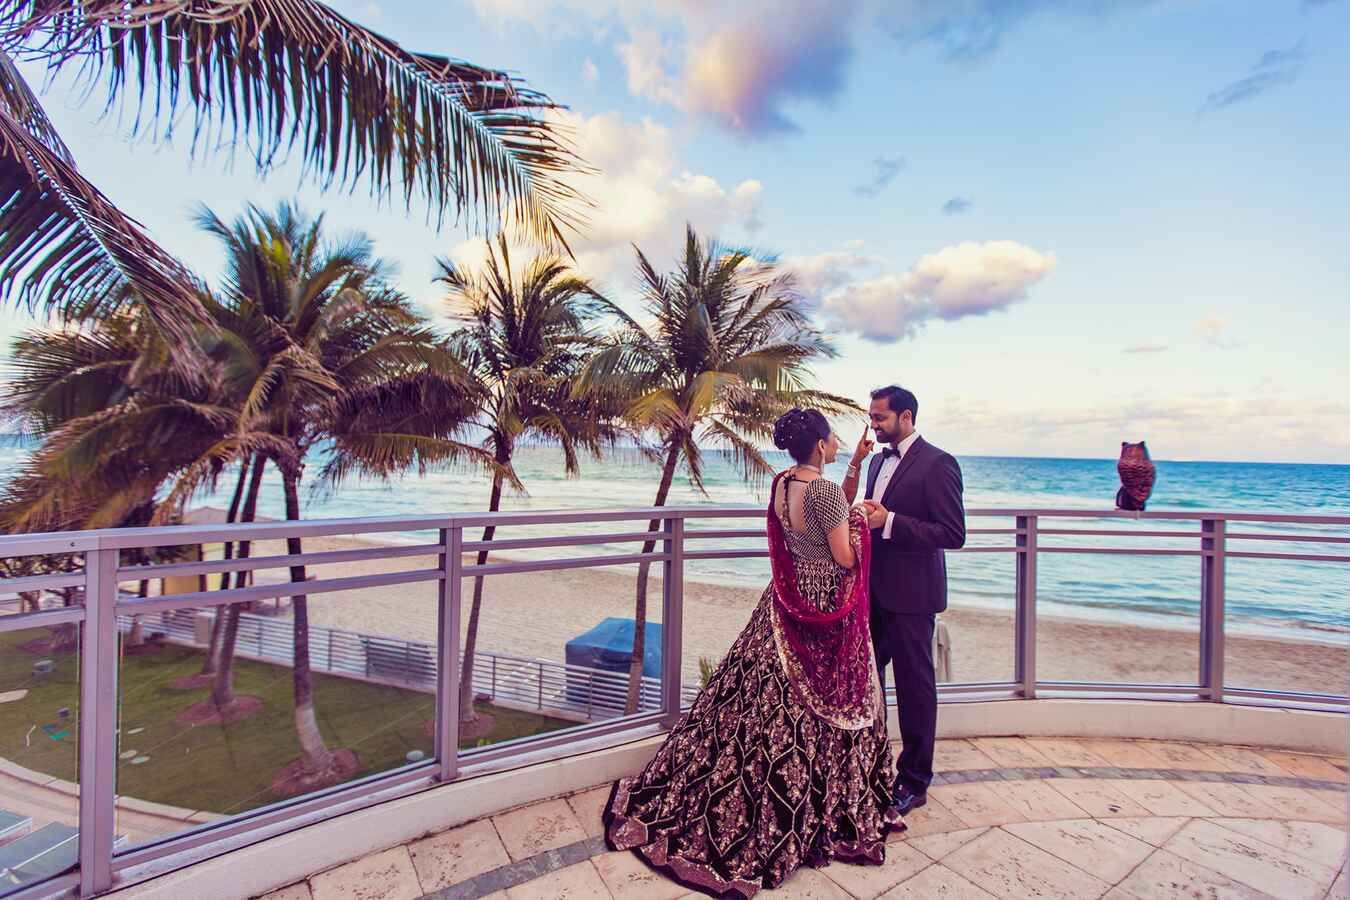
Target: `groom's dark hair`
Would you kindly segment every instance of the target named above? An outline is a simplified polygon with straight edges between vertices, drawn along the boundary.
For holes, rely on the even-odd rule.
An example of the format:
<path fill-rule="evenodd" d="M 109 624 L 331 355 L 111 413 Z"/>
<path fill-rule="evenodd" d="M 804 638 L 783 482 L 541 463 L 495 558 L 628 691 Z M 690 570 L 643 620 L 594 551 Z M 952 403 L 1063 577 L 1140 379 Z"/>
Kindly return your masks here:
<path fill-rule="evenodd" d="M 916 396 L 910 391 L 897 385 L 891 385 L 871 391 L 871 396 L 873 400 L 885 398 L 891 411 L 899 414 L 906 410 L 910 410 L 913 423 L 917 423 L 918 402 Z"/>

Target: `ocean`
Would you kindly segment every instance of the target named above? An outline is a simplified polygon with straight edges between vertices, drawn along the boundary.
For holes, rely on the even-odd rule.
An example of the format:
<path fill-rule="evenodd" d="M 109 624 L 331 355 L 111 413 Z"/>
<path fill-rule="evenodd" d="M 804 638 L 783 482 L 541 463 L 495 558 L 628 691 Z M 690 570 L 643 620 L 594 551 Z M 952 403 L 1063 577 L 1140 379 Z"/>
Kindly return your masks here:
<path fill-rule="evenodd" d="M 1039 559 L 1038 598 L 1041 613 L 1192 628 L 1199 609 L 1199 558 L 1042 553 Z M 1149 510 L 1205 510 L 1350 515 L 1350 466 L 1157 461 L 1158 479 Z M 1350 631 L 1350 568 L 1344 563 L 1230 558 L 1227 568 L 1227 613 L 1231 629 L 1341 642 Z M 961 457 L 967 507 L 1110 510 L 1118 483 L 1114 460 L 982 457 Z M 601 460 L 584 460 L 579 478 L 564 478 L 559 451 L 548 448 L 523 448 L 517 457 L 517 470 L 529 493 L 505 498 L 504 510 L 649 507 L 660 469 L 635 450 L 617 450 Z M 335 489 L 309 489 L 302 493 L 305 518 L 417 515 L 486 509 L 489 482 L 480 472 L 444 471 L 390 481 L 352 480 Z M 1012 609 L 1013 554 L 975 553 L 948 555 L 951 604 Z M 673 505 L 745 505 L 763 507 L 768 485 L 750 483 L 728 457 L 711 451 L 705 455 L 706 497 L 678 476 L 669 503 Z M 686 577 L 717 583 L 759 586 L 768 578 L 766 559 L 690 561 Z M 1195 543 L 1166 538 L 1044 537 L 1041 545 L 1193 547 Z M 1070 520 L 1056 527 L 1138 530 L 1198 529 L 1197 523 Z M 1242 542 L 1243 549 L 1346 555 L 1345 545 L 1292 542 Z M 14 438 L 0 438 L 0 483 L 29 452 L 29 446 Z M 270 476 L 260 500 L 260 514 L 278 518 L 283 514 L 280 482 Z M 1251 525 L 1241 531 L 1350 535 L 1349 528 Z M 562 548 L 546 551 L 554 556 L 633 551 L 635 544 L 610 547 Z M 232 483 L 193 502 L 225 507 Z M 969 518 L 968 528 L 1010 527 L 1010 518 Z M 1009 535 L 972 535 L 970 544 L 1009 546 Z M 430 535 L 403 532 L 386 539 L 421 543 Z M 594 526 L 549 527 L 549 533 L 595 531 Z M 842 460 L 826 472 L 837 481 L 843 476 Z M 746 539 L 722 545 L 749 548 L 760 542 Z M 784 454 L 768 454 L 773 464 L 788 464 Z M 748 523 L 726 522 L 715 527 L 750 527 Z M 322 460 L 316 458 L 307 473 L 318 473 Z"/>

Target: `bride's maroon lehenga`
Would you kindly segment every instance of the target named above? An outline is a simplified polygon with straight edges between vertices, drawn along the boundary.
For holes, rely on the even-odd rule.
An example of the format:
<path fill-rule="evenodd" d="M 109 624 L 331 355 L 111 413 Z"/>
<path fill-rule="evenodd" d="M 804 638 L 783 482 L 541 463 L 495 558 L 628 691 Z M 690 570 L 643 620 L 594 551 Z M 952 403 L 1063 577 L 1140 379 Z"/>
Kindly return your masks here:
<path fill-rule="evenodd" d="M 890 806 L 892 763 L 868 625 L 868 568 L 870 533 L 862 516 L 850 514 L 839 485 L 820 478 L 806 485 L 803 531 L 787 529 L 770 501 L 768 532 L 773 578 L 748 623 L 679 724 L 640 775 L 616 782 L 604 814 L 607 844 L 614 850 L 630 850 L 680 883 L 709 894 L 750 898 L 758 889 L 776 887 L 800 865 L 822 866 L 833 860 L 872 864 L 884 862 L 886 833 L 904 825 Z M 827 534 L 846 519 L 858 562 L 852 570 L 840 569 L 829 552 Z"/>

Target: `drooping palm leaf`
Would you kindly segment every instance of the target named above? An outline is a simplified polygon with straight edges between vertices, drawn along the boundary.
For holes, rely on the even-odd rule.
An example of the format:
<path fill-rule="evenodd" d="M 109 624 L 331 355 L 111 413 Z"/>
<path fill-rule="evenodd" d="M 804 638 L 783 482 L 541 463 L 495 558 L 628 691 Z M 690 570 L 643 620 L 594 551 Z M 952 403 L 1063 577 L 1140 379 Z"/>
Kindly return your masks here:
<path fill-rule="evenodd" d="M 51 147 L 5 103 L 0 103 L 0 294 L 32 310 L 59 314 L 68 319 L 96 317 L 134 303 L 141 305 L 160 332 L 181 337 L 201 315 L 197 280 L 87 180 L 61 152 Z M 0 69 L 0 82 L 7 78 Z"/>
<path fill-rule="evenodd" d="M 194 149 L 248 142 L 261 172 L 292 151 L 298 151 L 307 175 L 324 187 L 354 188 L 364 180 L 377 197 L 401 187 L 407 204 L 416 193 L 426 198 L 439 218 L 447 210 L 466 217 L 478 230 L 496 230 L 508 222 L 547 242 L 566 247 L 565 232 L 576 226 L 585 202 L 564 177 L 582 167 L 561 128 L 542 113 L 556 105 L 507 72 L 411 51 L 354 23 L 315 0 L 0 0 L 0 50 L 45 59 L 56 69 L 78 60 L 85 85 L 107 82 L 109 107 L 131 98 L 137 112 L 132 132 L 172 133 L 179 109 L 192 110 Z"/>
<path fill-rule="evenodd" d="M 73 165 L 73 157 L 63 140 L 47 116 L 40 102 L 7 53 L 0 52 L 0 106 L 9 111 L 10 115 L 22 124 L 52 152 L 65 161 Z"/>

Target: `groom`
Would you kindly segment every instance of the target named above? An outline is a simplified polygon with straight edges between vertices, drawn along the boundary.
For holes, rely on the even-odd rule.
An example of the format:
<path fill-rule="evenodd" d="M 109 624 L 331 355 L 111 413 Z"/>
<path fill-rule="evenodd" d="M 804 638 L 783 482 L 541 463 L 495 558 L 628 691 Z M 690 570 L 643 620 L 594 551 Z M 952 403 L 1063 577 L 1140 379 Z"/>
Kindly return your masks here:
<path fill-rule="evenodd" d="M 963 547 L 966 535 L 960 466 L 951 455 L 924 441 L 915 429 L 918 402 L 913 393 L 896 385 L 872 391 L 869 416 L 878 444 L 889 445 L 871 459 L 866 485 L 865 505 L 873 537 L 871 580 L 871 631 L 884 695 L 887 664 L 894 668 L 902 744 L 893 799 L 902 814 L 924 805 L 932 775 L 937 712 L 937 692 L 932 646 L 936 614 L 947 608 L 944 550 Z"/>

